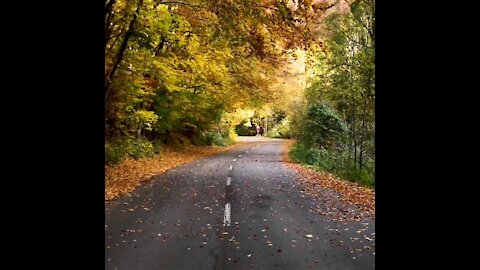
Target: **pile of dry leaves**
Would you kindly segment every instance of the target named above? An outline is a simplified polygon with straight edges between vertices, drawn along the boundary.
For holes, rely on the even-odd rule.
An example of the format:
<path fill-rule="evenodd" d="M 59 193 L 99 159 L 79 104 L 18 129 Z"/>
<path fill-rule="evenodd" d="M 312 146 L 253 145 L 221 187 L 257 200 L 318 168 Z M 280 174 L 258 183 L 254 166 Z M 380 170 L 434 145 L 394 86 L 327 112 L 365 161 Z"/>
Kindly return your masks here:
<path fill-rule="evenodd" d="M 286 148 L 284 152 L 283 160 L 287 166 L 297 172 L 301 182 L 302 188 L 306 194 L 320 198 L 329 197 L 325 194 L 335 194 L 333 196 L 337 197 L 344 205 L 353 205 L 357 207 L 355 213 L 362 213 L 354 216 L 356 220 L 358 220 L 364 217 L 375 218 L 375 194 L 374 190 L 346 180 L 342 180 L 330 173 L 322 171 L 318 171 L 313 168 L 308 168 L 291 160 L 288 154 L 290 148 L 294 142 L 293 141 L 286 144 Z M 318 211 L 328 215 L 333 211 Z M 349 210 L 339 209 L 335 209 L 344 212 Z M 337 206 L 332 206 L 332 208 L 340 208 Z"/>
<path fill-rule="evenodd" d="M 139 160 L 128 159 L 115 166 L 105 166 L 105 200 L 109 201 L 131 192 L 143 182 L 150 179 L 154 176 L 165 172 L 170 169 L 193 161 L 201 158 L 229 150 L 237 145 L 233 145 L 228 147 L 207 147 L 189 146 L 182 149 L 165 148 L 160 155 L 151 158 L 147 158 Z"/>

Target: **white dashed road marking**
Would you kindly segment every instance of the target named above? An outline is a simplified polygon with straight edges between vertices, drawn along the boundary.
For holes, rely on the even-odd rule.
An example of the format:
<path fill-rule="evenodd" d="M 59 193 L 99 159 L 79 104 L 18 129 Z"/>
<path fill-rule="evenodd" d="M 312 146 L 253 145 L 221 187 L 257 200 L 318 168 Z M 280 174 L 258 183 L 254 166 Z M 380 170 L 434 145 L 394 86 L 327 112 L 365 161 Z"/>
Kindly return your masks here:
<path fill-rule="evenodd" d="M 224 226 L 230 226 L 231 221 L 230 217 L 231 219 L 230 213 L 231 215 L 231 208 L 230 203 L 226 203 L 225 207 L 224 220 Z"/>

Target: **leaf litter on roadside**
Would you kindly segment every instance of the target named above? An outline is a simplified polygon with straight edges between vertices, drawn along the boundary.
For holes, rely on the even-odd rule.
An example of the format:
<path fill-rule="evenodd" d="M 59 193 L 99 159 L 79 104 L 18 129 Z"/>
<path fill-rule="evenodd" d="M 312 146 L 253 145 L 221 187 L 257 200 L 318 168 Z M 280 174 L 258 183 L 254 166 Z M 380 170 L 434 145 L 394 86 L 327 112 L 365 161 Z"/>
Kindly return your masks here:
<path fill-rule="evenodd" d="M 168 170 L 205 157 L 224 152 L 243 144 L 239 143 L 228 147 L 205 147 L 191 146 L 181 149 L 166 148 L 160 155 L 152 158 L 146 158 L 139 160 L 128 159 L 115 166 L 105 166 L 105 200 L 110 201 L 135 190 L 141 183 L 149 180 L 154 176 L 164 173 Z"/>
<path fill-rule="evenodd" d="M 346 222 L 358 222 L 364 227 L 354 230 L 355 234 L 362 234 L 361 238 L 355 237 L 350 237 L 350 242 L 355 243 L 362 244 L 361 248 L 351 249 L 351 253 L 369 250 L 373 250 L 373 256 L 375 245 L 374 243 L 375 233 L 366 235 L 369 227 L 369 221 L 375 221 L 375 191 L 371 189 L 352 182 L 343 180 L 330 173 L 323 171 L 318 171 L 312 168 L 308 168 L 303 165 L 292 162 L 288 154 L 288 150 L 294 142 L 284 143 L 283 161 L 287 167 L 297 173 L 299 182 L 300 195 L 306 194 L 316 202 L 310 209 L 311 212 L 319 214 L 338 224 L 349 224 Z M 329 235 L 340 235 L 338 228 L 326 228 Z M 345 246 L 345 242 L 335 239 L 330 239 L 331 244 L 338 246 Z M 346 228 L 341 231 L 346 232 L 350 229 Z M 372 245 L 363 245 L 367 243 Z M 360 252 L 357 256 L 361 256 Z M 306 236 L 307 240 L 310 237 Z"/>
<path fill-rule="evenodd" d="M 330 173 L 309 168 L 297 163 L 293 163 L 288 156 L 288 148 L 292 145 L 286 144 L 286 152 L 284 150 L 283 161 L 287 166 L 298 174 L 301 186 L 300 189 L 305 193 L 311 196 L 322 200 L 315 210 L 322 215 L 330 216 L 339 221 L 347 220 L 356 221 L 362 221 L 366 218 L 375 219 L 375 191 L 371 189 L 352 182 L 343 180 Z"/>

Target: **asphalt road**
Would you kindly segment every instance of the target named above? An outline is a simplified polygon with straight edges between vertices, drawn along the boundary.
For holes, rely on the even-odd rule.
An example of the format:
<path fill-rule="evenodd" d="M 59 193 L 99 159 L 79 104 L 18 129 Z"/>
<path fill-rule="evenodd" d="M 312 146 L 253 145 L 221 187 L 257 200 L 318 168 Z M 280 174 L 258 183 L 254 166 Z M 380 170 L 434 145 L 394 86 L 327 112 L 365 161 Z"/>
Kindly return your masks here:
<path fill-rule="evenodd" d="M 106 203 L 105 218 L 105 269 L 155 269 L 159 270 L 232 269 L 375 269 L 375 251 L 374 244 L 375 226 L 372 220 L 344 222 L 334 221 L 311 210 L 321 198 L 312 198 L 302 192 L 295 172 L 289 169 L 281 162 L 283 140 L 274 140 L 249 138 L 247 143 L 228 152 L 200 160 L 174 169 L 157 177 L 136 191 L 115 201 Z"/>

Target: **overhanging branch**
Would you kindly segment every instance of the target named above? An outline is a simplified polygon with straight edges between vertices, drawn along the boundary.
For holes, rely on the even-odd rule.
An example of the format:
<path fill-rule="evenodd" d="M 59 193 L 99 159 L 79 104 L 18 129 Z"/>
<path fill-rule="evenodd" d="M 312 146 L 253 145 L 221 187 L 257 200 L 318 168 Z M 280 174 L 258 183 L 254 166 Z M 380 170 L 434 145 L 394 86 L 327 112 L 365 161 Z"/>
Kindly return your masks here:
<path fill-rule="evenodd" d="M 157 5 L 161 4 L 168 5 L 183 5 L 190 6 L 198 8 L 206 8 L 206 6 L 197 4 L 190 3 L 179 1 L 168 1 L 164 2 L 160 1 L 161 2 L 157 2 Z"/>

